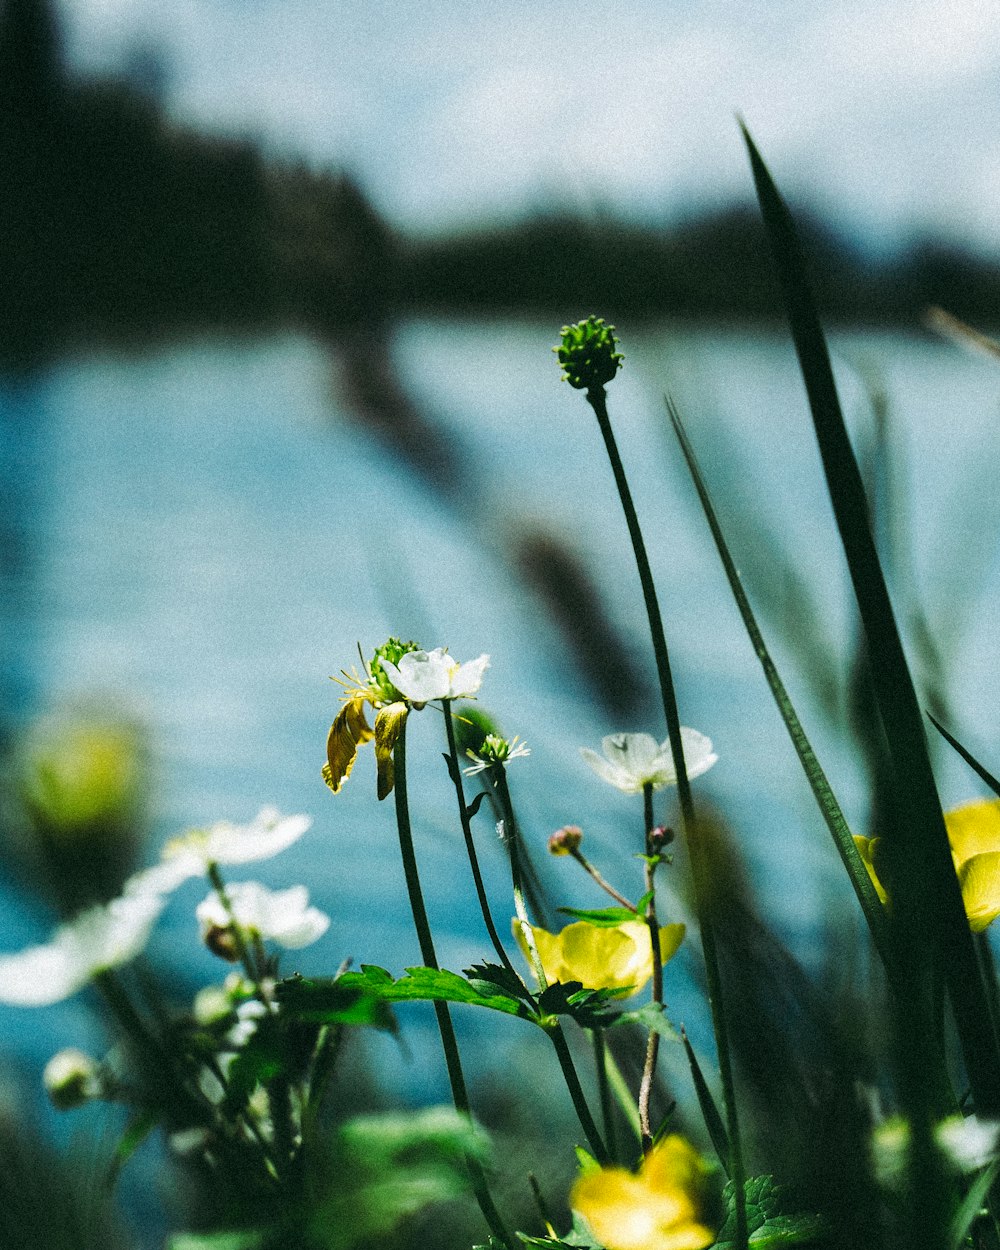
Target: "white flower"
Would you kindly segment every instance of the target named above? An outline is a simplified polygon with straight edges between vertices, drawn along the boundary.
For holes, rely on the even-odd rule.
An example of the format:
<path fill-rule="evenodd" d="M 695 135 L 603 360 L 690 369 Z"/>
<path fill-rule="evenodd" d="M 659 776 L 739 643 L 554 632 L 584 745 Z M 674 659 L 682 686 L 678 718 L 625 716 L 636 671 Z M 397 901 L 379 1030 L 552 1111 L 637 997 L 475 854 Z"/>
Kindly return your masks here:
<path fill-rule="evenodd" d="M 603 759 L 589 748 L 581 748 L 581 756 L 599 777 L 626 793 L 640 793 L 648 783 L 656 790 L 677 782 L 669 739 L 658 745 L 651 735 L 643 733 L 619 733 L 602 738 Z M 694 729 L 681 726 L 682 749 L 688 778 L 692 779 L 706 772 L 717 760 L 710 740 Z"/>
<path fill-rule="evenodd" d="M 190 878 L 206 875 L 210 864 L 228 865 L 249 863 L 270 858 L 294 843 L 312 824 L 311 818 L 305 815 L 282 817 L 274 808 L 264 808 L 248 826 L 238 826 L 226 821 L 220 822 L 207 829 L 194 829 L 170 841 L 163 849 L 160 863 L 131 877 L 125 884 L 126 895 L 161 894 L 168 893 Z"/>
<path fill-rule="evenodd" d="M 29 948 L 17 954 L 0 957 L 0 1002 L 23 1006 L 49 1005 L 71 996 L 99 973 L 130 961 L 144 949 L 154 923 L 165 906 L 165 900 L 155 894 L 118 897 L 106 905 L 89 908 L 58 928 L 48 944 Z"/>
<path fill-rule="evenodd" d="M 382 667 L 397 690 L 418 709 L 433 700 L 471 697 L 479 690 L 485 670 L 489 664 L 489 656 L 484 654 L 477 659 L 462 664 L 452 658 L 443 647 L 429 652 L 420 650 L 408 652 L 401 656 L 398 666 L 386 660 L 382 660 Z"/>
<path fill-rule="evenodd" d="M 99 1066 L 92 1057 L 76 1048 L 66 1048 L 53 1055 L 46 1065 L 43 1074 L 43 1084 L 56 1110 L 71 1110 L 102 1096 L 103 1088 Z"/>
<path fill-rule="evenodd" d="M 491 768 L 498 764 L 505 766 L 511 759 L 527 757 L 531 754 L 530 748 L 515 735 L 509 741 L 497 735 L 487 734 L 478 751 L 468 750 L 467 755 L 476 762 L 462 770 L 466 775 L 472 776 Z"/>
<path fill-rule="evenodd" d="M 288 949 L 299 949 L 311 944 L 325 933 L 330 923 L 329 917 L 317 909 L 308 905 L 308 892 L 305 886 L 296 886 L 280 891 L 272 891 L 258 882 L 227 884 L 226 891 L 236 922 L 244 933 L 262 940 L 271 940 Z M 197 906 L 196 913 L 203 939 L 211 929 L 227 929 L 232 921 L 217 892 L 212 892 Z"/>

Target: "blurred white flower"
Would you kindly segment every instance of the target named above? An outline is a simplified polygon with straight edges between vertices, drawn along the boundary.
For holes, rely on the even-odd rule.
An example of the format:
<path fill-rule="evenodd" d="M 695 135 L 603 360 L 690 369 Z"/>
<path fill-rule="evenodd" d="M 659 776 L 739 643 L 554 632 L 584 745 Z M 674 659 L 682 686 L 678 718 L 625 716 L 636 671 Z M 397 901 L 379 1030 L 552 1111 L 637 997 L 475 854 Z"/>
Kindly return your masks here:
<path fill-rule="evenodd" d="M 220 822 L 207 829 L 193 829 L 168 842 L 161 853 L 161 862 L 133 876 L 125 883 L 126 895 L 167 894 L 190 878 L 206 875 L 210 864 L 228 865 L 249 863 L 270 858 L 291 845 L 311 826 L 312 819 L 305 815 L 282 816 L 274 808 L 264 808 L 248 826 L 238 826 L 226 821 Z"/>
<path fill-rule="evenodd" d="M 48 1062 L 43 1072 L 43 1083 L 50 1100 L 57 1110 L 71 1110 L 102 1096 L 104 1088 L 98 1063 L 89 1055 L 76 1048 L 66 1048 L 56 1053 Z"/>
<path fill-rule="evenodd" d="M 308 906 L 308 892 L 305 886 L 294 886 L 286 890 L 272 891 L 258 882 L 227 884 L 226 892 L 236 921 L 243 933 L 250 937 L 273 941 L 288 949 L 299 949 L 312 943 L 325 933 L 330 923 L 329 917 L 314 907 Z M 214 890 L 197 906 L 196 913 L 203 939 L 213 930 L 227 930 L 231 924 L 231 916 Z"/>
<path fill-rule="evenodd" d="M 418 708 L 433 700 L 462 698 L 474 696 L 480 688 L 485 670 L 489 664 L 489 655 L 483 654 L 477 659 L 462 664 L 452 658 L 443 647 L 429 652 L 419 650 L 408 652 L 400 657 L 398 666 L 386 660 L 381 661 L 383 669 L 398 692 Z"/>
<path fill-rule="evenodd" d="M 653 790 L 676 784 L 677 777 L 673 762 L 669 739 L 659 745 L 651 735 L 644 733 L 618 733 L 602 738 L 603 758 L 589 748 L 581 748 L 581 754 L 586 762 L 599 777 L 626 793 L 641 793 L 646 785 L 652 785 Z M 688 778 L 693 779 L 705 773 L 718 759 L 708 738 L 696 730 L 681 726 L 683 755 Z"/>
<path fill-rule="evenodd" d="M 155 894 L 118 897 L 107 904 L 89 908 L 58 928 L 48 944 L 32 947 L 17 954 L 0 957 L 0 1002 L 24 1006 L 48 1005 L 69 997 L 80 989 L 97 974 L 133 960 L 145 946 L 152 928 L 165 905 L 165 899 Z"/>

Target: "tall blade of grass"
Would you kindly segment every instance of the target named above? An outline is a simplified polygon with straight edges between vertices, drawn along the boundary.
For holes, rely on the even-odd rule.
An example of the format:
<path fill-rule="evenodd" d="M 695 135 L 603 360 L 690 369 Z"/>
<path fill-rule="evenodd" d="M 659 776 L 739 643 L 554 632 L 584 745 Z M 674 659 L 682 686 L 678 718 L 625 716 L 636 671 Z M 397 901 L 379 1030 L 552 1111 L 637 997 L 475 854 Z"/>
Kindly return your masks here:
<path fill-rule="evenodd" d="M 928 717 L 938 732 L 955 750 L 960 756 L 998 797 L 1000 797 L 1000 781 L 992 774 L 964 747 L 954 738 L 932 714 L 928 713 Z"/>
<path fill-rule="evenodd" d="M 702 473 L 676 405 L 668 396 L 666 403 L 673 427 L 693 481 L 735 601 L 756 654 L 815 798 L 843 862 L 869 927 L 875 945 L 891 978 L 893 968 L 893 955 L 886 914 L 859 853 L 841 808 L 809 741 L 766 645 L 732 557 Z"/>
<path fill-rule="evenodd" d="M 697 1057 L 685 1031 L 682 1026 L 681 1036 L 689 1064 L 695 1089 L 706 1127 L 717 1155 L 728 1178 L 731 1150 L 728 1135 L 723 1119 L 706 1081 Z"/>
<path fill-rule="evenodd" d="M 911 1035 L 922 1028 L 920 1004 L 934 963 L 948 988 L 967 1071 L 979 1114 L 996 1115 L 1000 1110 L 1000 1057 L 947 839 L 919 707 L 868 522 L 868 510 L 861 479 L 841 411 L 829 357 L 791 216 L 746 128 L 742 127 L 762 212 L 805 385 L 832 504 L 858 605 L 871 661 L 873 688 L 894 772 L 897 816 L 887 842 L 895 877 L 894 927 L 898 960 L 906 969 L 911 992 L 896 995 L 897 1011 L 909 1037 L 900 1039 L 899 1058 L 911 1095 L 919 1102 L 926 1097 L 918 1064 L 931 1056 L 923 1038 Z M 915 1143 L 923 1129 L 915 1123 Z"/>

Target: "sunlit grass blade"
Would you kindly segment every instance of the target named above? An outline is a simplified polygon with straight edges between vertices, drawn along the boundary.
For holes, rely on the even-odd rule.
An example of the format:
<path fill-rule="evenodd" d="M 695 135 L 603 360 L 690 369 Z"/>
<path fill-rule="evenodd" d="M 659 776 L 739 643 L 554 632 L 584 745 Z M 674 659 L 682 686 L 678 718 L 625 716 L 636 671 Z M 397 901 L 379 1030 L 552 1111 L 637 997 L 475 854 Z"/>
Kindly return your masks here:
<path fill-rule="evenodd" d="M 808 398 L 830 496 L 860 614 L 870 659 L 874 694 L 892 766 L 896 810 L 887 846 L 896 876 L 894 925 L 899 963 L 905 965 L 911 992 L 896 995 L 901 1032 L 910 1035 L 898 1054 L 914 1099 L 926 1098 L 920 1064 L 932 1061 L 927 1039 L 916 1036 L 926 1022 L 920 1003 L 933 964 L 948 988 L 970 1082 L 979 1114 L 996 1115 L 1000 1110 L 1000 1058 L 973 945 L 952 860 L 930 761 L 920 710 L 869 525 L 867 502 L 839 403 L 830 360 L 791 216 L 749 134 L 743 129 L 761 209 Z"/>
<path fill-rule="evenodd" d="M 928 717 L 937 731 L 997 796 L 1000 797 L 1000 781 L 992 774 L 952 735 L 945 728 L 932 714 L 928 713 Z"/>
<path fill-rule="evenodd" d="M 671 421 L 701 503 L 732 593 L 752 644 L 815 798 L 849 876 L 879 953 L 890 974 L 892 970 L 892 952 L 885 911 L 855 844 L 849 827 L 826 776 L 813 750 L 766 645 L 729 549 L 703 476 L 675 404 L 669 397 L 666 402 Z"/>

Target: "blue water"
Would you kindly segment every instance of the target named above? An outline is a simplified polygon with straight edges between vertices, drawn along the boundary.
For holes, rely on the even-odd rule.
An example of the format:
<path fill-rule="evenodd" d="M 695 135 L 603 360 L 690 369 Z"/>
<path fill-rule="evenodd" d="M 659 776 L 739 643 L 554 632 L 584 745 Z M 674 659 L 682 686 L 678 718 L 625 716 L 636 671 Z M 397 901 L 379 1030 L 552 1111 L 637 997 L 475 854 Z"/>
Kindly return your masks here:
<path fill-rule="evenodd" d="M 429 420 L 432 441 L 457 453 L 474 513 L 448 502 L 346 410 L 326 350 L 306 338 L 223 340 L 165 347 L 126 359 L 95 354 L 64 361 L 36 380 L 0 389 L 0 477 L 5 551 L 0 678 L 7 715 L 16 722 L 86 696 L 139 714 L 150 728 L 156 781 L 150 861 L 162 839 L 191 824 L 251 817 L 263 803 L 312 814 L 316 824 L 297 847 L 252 873 L 276 887 L 303 881 L 334 921 L 326 938 L 293 960 L 305 972 L 332 971 L 346 955 L 399 969 L 418 960 L 396 852 L 392 806 L 375 802 L 373 759 L 364 757 L 338 797 L 319 780 L 326 731 L 338 705 L 331 676 L 393 632 L 450 648 L 458 658 L 492 655 L 481 701 L 533 750 L 510 771 L 525 830 L 541 854 L 549 831 L 570 820 L 584 825 L 594 856 L 630 890 L 637 815 L 629 801 L 591 776 L 577 752 L 612 730 L 662 728 L 661 724 L 610 724 L 545 610 L 511 570 L 508 537 L 527 522 L 543 524 L 579 550 L 613 612 L 629 655 L 652 684 L 646 625 L 634 567 L 596 426 L 581 396 L 558 382 L 549 324 L 420 320 L 401 326 L 393 348 L 402 383 Z M 729 815 L 767 913 L 805 959 L 817 957 L 826 918 L 850 904 L 841 871 L 741 626 L 663 417 L 662 393 L 669 388 L 684 411 L 756 602 L 780 572 L 762 534 L 777 535 L 805 579 L 828 656 L 847 646 L 853 633 L 846 584 L 794 358 L 783 334 L 655 328 L 624 335 L 627 367 L 608 393 L 664 607 L 684 722 L 712 736 L 721 761 L 697 789 Z M 997 656 L 996 449 L 999 375 L 991 364 L 919 336 L 836 334 L 833 343 L 847 411 L 859 438 L 871 424 L 865 378 L 887 387 L 913 533 L 899 587 L 902 599 L 918 598 L 947 660 L 956 723 L 971 744 L 992 747 L 1000 678 Z M 412 807 L 441 963 L 458 968 L 487 953 L 441 761 L 441 724 L 431 710 L 416 719 L 411 740 Z M 852 823 L 864 829 L 864 785 L 849 748 L 827 717 L 794 644 L 773 615 L 762 619 L 795 700 Z M 0 1009 L 0 1046 L 35 1073 L 53 1050 L 90 1034 L 84 999 L 42 1010 Z M 151 945 L 154 958 L 196 986 L 220 975 L 196 943 L 194 884 L 173 901 Z M 49 920 L 10 887 L 0 888 L 0 950 L 44 939 Z M 484 862 L 502 930 L 507 927 L 503 860 L 482 817 Z M 562 863 L 549 866 L 562 903 L 598 905 L 592 890 Z M 942 755 L 939 774 L 947 804 L 978 793 L 962 766 Z M 680 969 L 674 1015 L 698 1012 Z"/>

